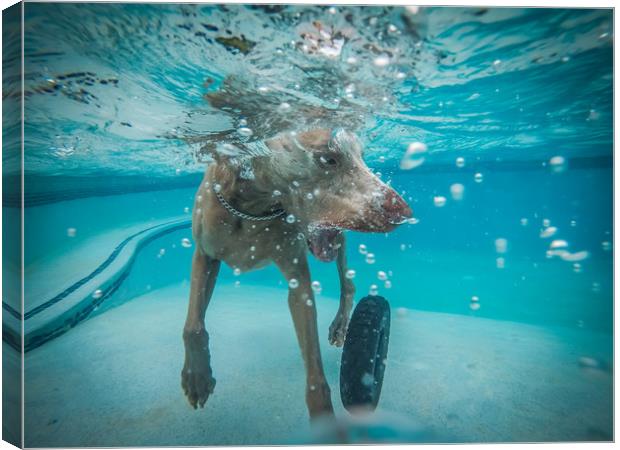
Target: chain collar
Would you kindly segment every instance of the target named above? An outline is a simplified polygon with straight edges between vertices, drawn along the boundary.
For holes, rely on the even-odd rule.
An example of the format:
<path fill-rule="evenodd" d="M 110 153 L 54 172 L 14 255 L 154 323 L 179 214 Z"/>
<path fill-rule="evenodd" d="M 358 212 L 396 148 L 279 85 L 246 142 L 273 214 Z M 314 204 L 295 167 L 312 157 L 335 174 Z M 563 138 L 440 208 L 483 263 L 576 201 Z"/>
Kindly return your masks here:
<path fill-rule="evenodd" d="M 219 192 L 215 192 L 216 197 L 222 206 L 230 213 L 235 216 L 245 220 L 254 221 L 266 221 L 275 219 L 285 214 L 285 210 L 280 209 L 270 215 L 262 216 L 256 216 L 247 214 L 237 210 L 225 200 L 223 196 Z"/>

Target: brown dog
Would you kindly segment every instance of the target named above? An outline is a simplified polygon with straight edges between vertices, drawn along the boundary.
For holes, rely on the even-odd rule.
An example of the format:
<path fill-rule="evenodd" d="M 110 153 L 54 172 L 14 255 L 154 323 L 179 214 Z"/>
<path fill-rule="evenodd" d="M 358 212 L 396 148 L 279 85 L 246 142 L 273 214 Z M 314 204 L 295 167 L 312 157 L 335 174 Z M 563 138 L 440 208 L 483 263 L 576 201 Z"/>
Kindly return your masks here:
<path fill-rule="evenodd" d="M 355 289 L 351 280 L 346 277 L 347 265 L 343 229 L 370 232 L 387 232 L 411 216 L 411 210 L 399 195 L 369 171 L 362 159 L 360 142 L 355 135 L 343 130 L 313 129 L 297 133 L 283 133 L 254 148 L 243 158 L 233 157 L 235 148 L 225 145 L 215 156 L 215 162 L 209 165 L 196 197 L 193 215 L 193 235 L 196 245 L 193 261 L 189 309 L 184 329 L 185 363 L 182 372 L 182 385 L 192 407 L 203 406 L 215 385 L 210 364 L 207 334 L 204 323 L 205 312 L 212 294 L 221 261 L 241 272 L 259 268 L 275 262 L 289 284 L 288 301 L 306 370 L 306 401 L 311 417 L 333 413 L 329 387 L 325 378 L 321 359 L 314 298 L 306 255 L 308 250 L 321 261 L 337 260 L 341 286 L 340 307 L 329 329 L 330 344 L 343 346 Z"/>

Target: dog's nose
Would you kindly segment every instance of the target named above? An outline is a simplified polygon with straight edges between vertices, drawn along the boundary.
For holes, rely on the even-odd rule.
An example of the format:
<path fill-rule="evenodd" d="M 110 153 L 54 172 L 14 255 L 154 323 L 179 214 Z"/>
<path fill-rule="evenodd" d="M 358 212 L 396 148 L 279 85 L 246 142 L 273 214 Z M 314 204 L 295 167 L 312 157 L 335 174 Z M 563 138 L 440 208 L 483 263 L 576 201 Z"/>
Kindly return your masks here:
<path fill-rule="evenodd" d="M 383 209 L 386 216 L 390 222 L 396 224 L 401 223 L 405 220 L 412 217 L 412 210 L 402 197 L 392 189 L 388 189 L 385 193 L 384 198 Z"/>

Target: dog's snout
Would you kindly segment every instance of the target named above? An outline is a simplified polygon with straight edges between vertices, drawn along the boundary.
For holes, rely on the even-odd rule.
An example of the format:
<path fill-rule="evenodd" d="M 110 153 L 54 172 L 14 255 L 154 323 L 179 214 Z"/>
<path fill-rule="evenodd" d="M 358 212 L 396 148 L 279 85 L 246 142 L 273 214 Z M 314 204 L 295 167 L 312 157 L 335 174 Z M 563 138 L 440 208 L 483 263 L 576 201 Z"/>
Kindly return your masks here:
<path fill-rule="evenodd" d="M 383 207 L 384 213 L 390 222 L 395 223 L 399 223 L 404 220 L 412 217 L 412 210 L 402 197 L 396 193 L 393 189 L 387 189 L 384 195 L 384 200 Z"/>

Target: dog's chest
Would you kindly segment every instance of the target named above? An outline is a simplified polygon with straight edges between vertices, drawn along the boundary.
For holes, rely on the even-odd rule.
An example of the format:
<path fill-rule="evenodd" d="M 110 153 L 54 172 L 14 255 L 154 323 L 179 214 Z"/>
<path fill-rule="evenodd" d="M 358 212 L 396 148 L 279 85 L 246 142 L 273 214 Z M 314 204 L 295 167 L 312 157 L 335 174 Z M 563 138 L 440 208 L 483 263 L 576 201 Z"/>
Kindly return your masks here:
<path fill-rule="evenodd" d="M 299 250 L 305 243 L 304 236 L 299 233 L 296 227 L 278 220 L 266 223 L 249 221 L 230 216 L 224 215 L 206 226 L 202 238 L 203 248 L 212 256 L 223 261 L 230 266 L 243 271 L 247 271 L 263 267 L 278 259 L 286 258 L 290 255 L 298 255 Z"/>

